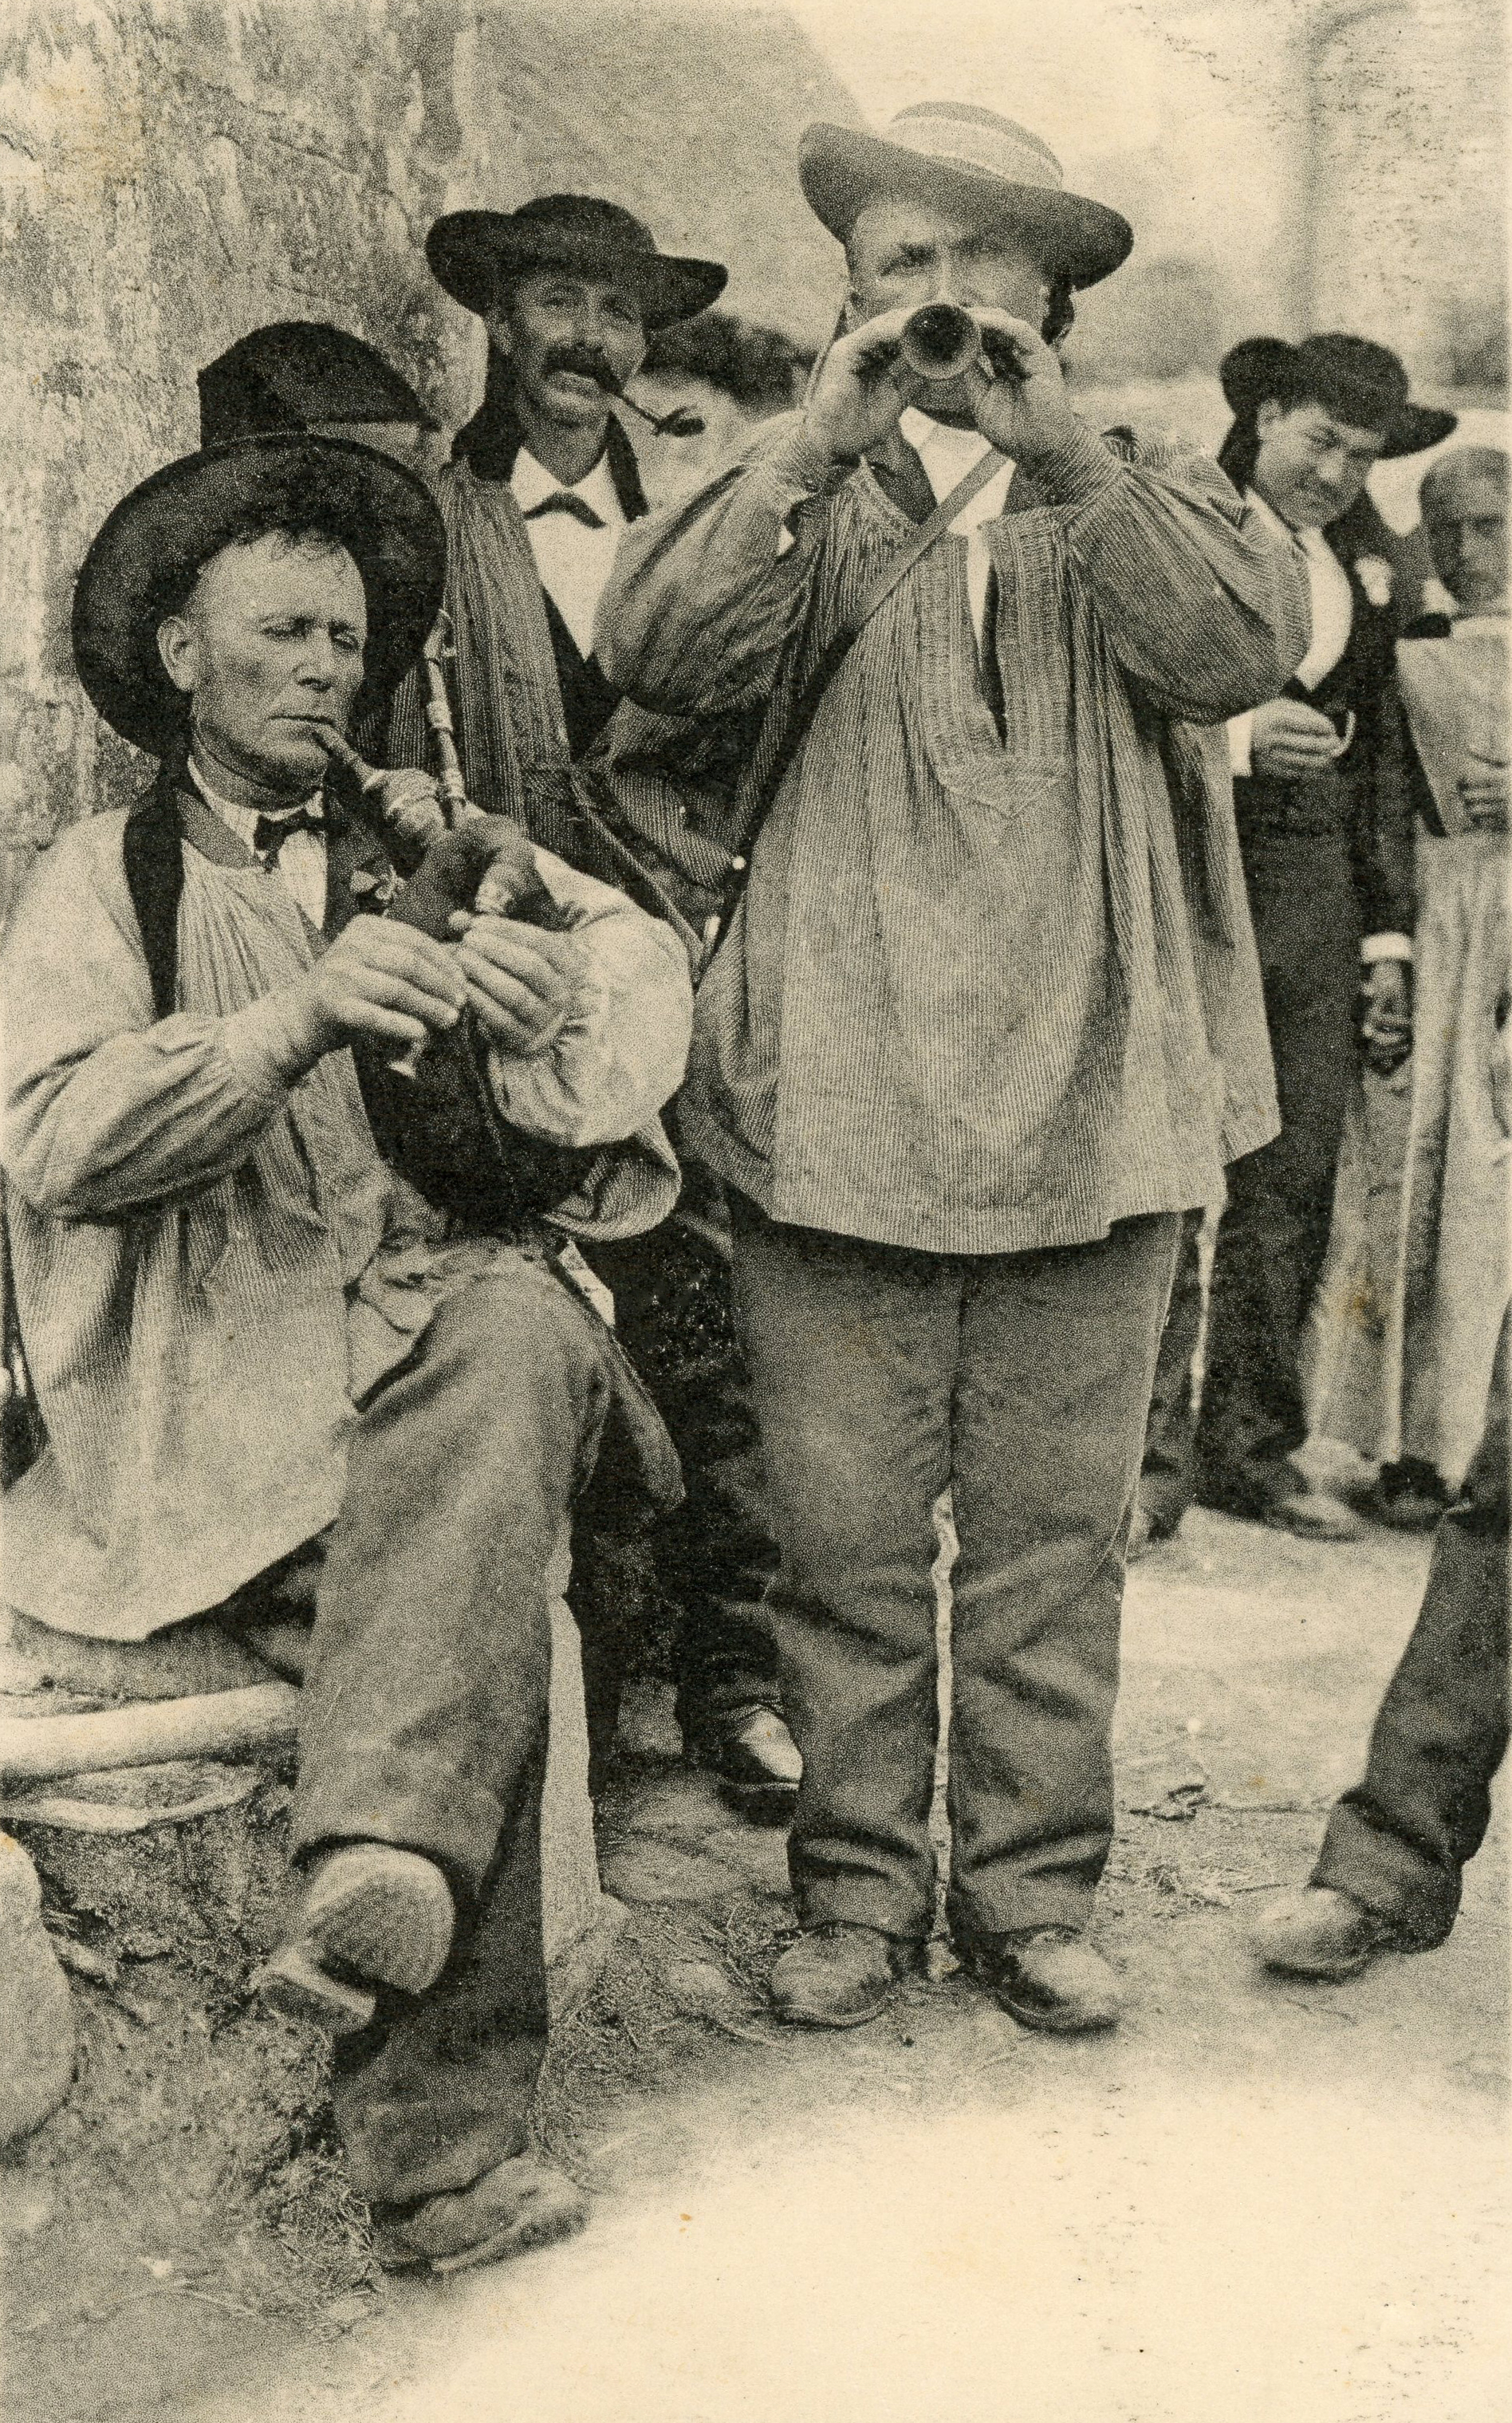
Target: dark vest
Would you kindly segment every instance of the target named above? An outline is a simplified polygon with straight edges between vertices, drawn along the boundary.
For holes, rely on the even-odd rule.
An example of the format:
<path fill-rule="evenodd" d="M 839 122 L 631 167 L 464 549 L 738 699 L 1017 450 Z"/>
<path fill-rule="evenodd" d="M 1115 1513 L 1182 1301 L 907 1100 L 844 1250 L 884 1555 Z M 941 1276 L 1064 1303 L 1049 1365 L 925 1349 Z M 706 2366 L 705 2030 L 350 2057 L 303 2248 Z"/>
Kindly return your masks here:
<path fill-rule="evenodd" d="M 602 733 L 621 697 L 605 676 L 595 656 L 584 657 L 543 583 L 543 597 L 552 644 L 571 755 L 578 759 Z M 489 391 L 481 408 L 453 439 L 452 456 L 466 460 L 477 478 L 509 482 L 524 438 L 502 384 L 493 376 L 494 363 L 491 356 Z M 617 420 L 609 418 L 605 451 L 621 509 L 628 522 L 645 515 L 648 508 L 634 451 Z"/>

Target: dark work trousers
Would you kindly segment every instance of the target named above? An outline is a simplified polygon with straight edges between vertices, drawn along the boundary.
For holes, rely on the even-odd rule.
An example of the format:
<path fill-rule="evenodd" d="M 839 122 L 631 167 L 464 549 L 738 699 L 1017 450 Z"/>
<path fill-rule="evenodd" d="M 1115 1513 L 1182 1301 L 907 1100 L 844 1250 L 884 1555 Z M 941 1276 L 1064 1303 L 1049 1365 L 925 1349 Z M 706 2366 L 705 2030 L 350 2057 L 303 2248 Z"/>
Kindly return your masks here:
<path fill-rule="evenodd" d="M 1114 1823 L 1110 1734 L 1116 1690 L 1125 1543 L 1181 1220 L 1173 1213 L 1126 1221 L 1097 1243 L 1003 1256 L 933 1256 L 770 1222 L 750 1203 L 732 1198 L 736 1278 L 782 1565 L 771 1597 L 788 1720 L 804 1761 L 789 1861 L 801 1924 L 862 1922 L 899 1939 L 927 1938 L 935 1921 L 935 1871 L 928 1828 L 938 1724 L 933 1506 L 951 1488 L 960 1551 L 954 1572 L 949 1806 L 953 1845 L 948 1915 L 957 1941 L 1047 1924 L 1084 1925 Z"/>
<path fill-rule="evenodd" d="M 1139 1493 L 1157 1538 L 1174 1532 L 1191 1502 L 1197 1418 L 1196 1359 L 1202 1327 L 1203 1299 L 1200 1243 L 1205 1215 L 1200 1208 L 1186 1214 L 1170 1304 L 1161 1338 L 1151 1401 Z"/>
<path fill-rule="evenodd" d="M 692 1235 L 674 1218 L 644 1237 L 591 1249 L 593 1265 L 614 1292 L 617 1333 L 667 1426 L 682 1463 L 686 1497 L 653 1535 L 658 1581 L 678 1610 L 673 1643 L 678 1720 L 690 1750 L 710 1747 L 754 1708 L 780 1705 L 776 1653 L 764 1595 L 778 1560 L 762 1477 L 760 1443 L 743 1348 L 736 1330 L 729 1263 L 715 1242 Z M 589 1639 L 591 1713 L 596 1737 L 611 1730 L 624 1668 L 622 1648 L 606 1672 L 599 1642 Z M 713 1179 L 689 1168 L 686 1186 L 697 1210 L 713 1212 Z"/>
<path fill-rule="evenodd" d="M 1347 1096 L 1356 1062 L 1354 1020 L 1360 982 L 1358 906 L 1346 839 L 1339 829 L 1299 830 L 1240 822 L 1240 840 L 1261 968 L 1282 1125 L 1277 1139 L 1230 1166 L 1228 1204 L 1220 1226 L 1212 1280 L 1204 1388 L 1196 1435 L 1195 1495 L 1205 1503 L 1244 1515 L 1259 1516 L 1291 1482 L 1285 1459 L 1307 1439 L 1301 1358 L 1307 1319 L 1324 1265 Z"/>
<path fill-rule="evenodd" d="M 441 1979 L 422 1997 L 383 1996 L 373 2026 L 338 2043 L 334 2104 L 355 2187 L 370 2198 L 397 2203 L 465 2187 L 522 2147 L 547 2026 L 539 1832 L 551 1654 L 545 1572 L 575 1496 L 592 1467 L 612 1391 L 606 1335 L 592 1314 L 545 1265 L 504 1249 L 490 1271 L 445 1295 L 413 1354 L 364 1403 L 351 1447 L 346 1497 L 327 1541 L 305 1679 L 291 1849 L 297 1861 L 346 1841 L 391 1843 L 433 1859 L 447 1874 L 459 1907 L 458 1937 Z"/>
<path fill-rule="evenodd" d="M 1457 1500 L 1440 1522 L 1420 1616 L 1375 1721 L 1363 1781 L 1335 1804 L 1312 1881 L 1345 1892 L 1394 1924 L 1406 1941 L 1425 1948 L 1444 1940 L 1458 1910 L 1463 1867 L 1480 1847 L 1490 1817 L 1489 1788 L 1508 1742 L 1508 1325 L 1503 1322 L 1487 1428 Z"/>

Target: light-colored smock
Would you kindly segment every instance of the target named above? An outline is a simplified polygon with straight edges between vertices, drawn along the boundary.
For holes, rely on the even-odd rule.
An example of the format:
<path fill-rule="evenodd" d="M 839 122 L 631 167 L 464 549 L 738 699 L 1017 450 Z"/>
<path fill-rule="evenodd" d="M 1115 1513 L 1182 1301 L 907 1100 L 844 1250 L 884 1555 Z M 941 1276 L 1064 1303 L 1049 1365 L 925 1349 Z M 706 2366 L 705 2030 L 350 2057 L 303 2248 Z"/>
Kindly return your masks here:
<path fill-rule="evenodd" d="M 225 863 L 186 843 L 179 929 L 179 1009 L 159 1021 L 122 863 L 123 815 L 103 812 L 70 829 L 40 861 L 17 906 L 5 946 L 7 1218 L 23 1346 L 47 1434 L 42 1454 L 5 1498 L 5 1596 L 48 1624 L 130 1640 L 204 1609 L 331 1523 L 340 1504 L 354 1404 L 408 1353 L 432 1315 L 432 1249 L 373 1144 L 350 1052 L 332 1052 L 291 1087 L 276 1069 L 277 990 L 307 973 L 320 945 L 283 882 L 255 864 Z M 511 1121 L 563 1145 L 602 1146 L 576 1196 L 552 1215 L 563 1231 L 621 1237 L 653 1226 L 676 1199 L 676 1164 L 655 1118 L 680 1077 L 691 1018 L 685 959 L 672 938 L 622 897 L 542 853 L 543 873 L 575 923 L 592 972 L 590 1006 L 549 1053 L 528 1062 L 494 1061 L 495 1088 Z"/>
<path fill-rule="evenodd" d="M 984 529 L 997 598 L 984 681 L 969 597 L 969 538 L 938 540 L 863 627 L 790 765 L 753 851 L 748 891 L 701 989 L 679 1130 L 689 1150 L 778 1219 L 906 1247 L 975 1254 L 1087 1242 L 1125 1217 L 1213 1200 L 1224 1161 L 1268 1141 L 1276 1123 L 1268 1035 L 1234 823 L 1223 721 L 1281 689 L 1308 641 L 1300 559 L 1264 531 L 1213 463 L 1175 445 L 1121 447 L 1076 428 L 1056 460 L 1015 471 L 1004 512 Z M 774 699 L 751 788 L 816 656 L 914 528 L 869 467 L 832 467 L 785 417 L 689 496 L 627 529 L 599 614 L 598 651 L 608 679 L 646 708 L 703 715 Z"/>

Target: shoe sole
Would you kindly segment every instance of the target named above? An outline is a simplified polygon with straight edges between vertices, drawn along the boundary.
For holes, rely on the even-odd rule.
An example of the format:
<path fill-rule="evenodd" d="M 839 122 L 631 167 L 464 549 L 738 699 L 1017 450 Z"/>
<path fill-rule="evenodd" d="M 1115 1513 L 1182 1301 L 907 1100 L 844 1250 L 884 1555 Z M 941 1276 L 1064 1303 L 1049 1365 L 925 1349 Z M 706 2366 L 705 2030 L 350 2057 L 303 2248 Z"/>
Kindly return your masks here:
<path fill-rule="evenodd" d="M 1063 2035 L 1109 2034 L 1117 2026 L 1120 2014 L 1115 2011 L 1090 2017 L 1072 2018 L 1018 2006 L 1000 1991 L 994 1996 L 1002 2009 L 1018 2023 L 1034 2032 Z"/>
<path fill-rule="evenodd" d="M 1373 1959 L 1393 1947 L 1386 1943 L 1372 1944 L 1351 1959 L 1322 1965 L 1302 1965 L 1281 1956 L 1261 1955 L 1263 1965 L 1272 1973 L 1308 1982 L 1322 1984 L 1346 1982 L 1360 1974 Z"/>
<path fill-rule="evenodd" d="M 841 2015 L 791 2005 L 772 2003 L 773 2015 L 782 2023 L 838 2031 L 850 2029 L 869 2023 L 882 2015 L 891 1999 L 890 1990 L 874 2005 L 851 2014 Z"/>
<path fill-rule="evenodd" d="M 1040 2033 L 1060 2035 L 1108 2034 L 1117 2027 L 1122 2014 L 1117 2007 L 1092 2017 L 1074 2017 L 1016 2004 L 1005 1988 L 982 1970 L 969 1954 L 960 1955 L 964 1972 L 991 1995 L 999 2006 L 1019 2024 Z"/>
<path fill-rule="evenodd" d="M 373 2248 L 381 2268 L 392 2273 L 426 2274 L 441 2277 L 559 2243 L 582 2232 L 591 2215 L 589 2202 L 569 2180 L 554 2178 L 525 2197 L 516 2211 L 493 2223 L 472 2244 L 433 2256 L 403 2243 L 402 2232 L 381 2226 L 374 2232 Z"/>
<path fill-rule="evenodd" d="M 771 1784 L 736 1782 L 717 1775 L 718 1794 L 748 1821 L 767 1825 L 790 1824 L 796 1808 L 797 1785 L 780 1782 Z"/>
<path fill-rule="evenodd" d="M 388 1862 L 335 1861 L 326 1883 L 318 1876 L 298 1910 L 299 1933 L 276 1950 L 253 1981 L 260 1997 L 284 2015 L 339 2035 L 355 2034 L 370 2024 L 376 2008 L 375 1986 L 415 1995 L 433 1986 L 445 1965 L 455 1930 L 455 1908 L 446 1880 L 436 1868 L 416 1857 L 397 1874 Z"/>
<path fill-rule="evenodd" d="M 275 1954 L 253 1977 L 253 1988 L 264 2004 L 288 2019 L 339 2035 L 359 2033 L 372 2022 L 376 2007 L 376 1994 L 326 1973 L 303 1945 L 291 1945 Z"/>

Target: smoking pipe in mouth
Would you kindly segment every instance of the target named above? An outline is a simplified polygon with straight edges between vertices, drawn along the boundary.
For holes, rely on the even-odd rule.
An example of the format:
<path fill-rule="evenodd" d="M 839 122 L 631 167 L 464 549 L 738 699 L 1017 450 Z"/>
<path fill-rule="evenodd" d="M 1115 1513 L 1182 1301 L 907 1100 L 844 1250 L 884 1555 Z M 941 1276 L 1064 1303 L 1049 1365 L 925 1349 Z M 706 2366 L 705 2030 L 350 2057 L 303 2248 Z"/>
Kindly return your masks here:
<path fill-rule="evenodd" d="M 707 423 L 701 416 L 680 406 L 663 417 L 655 416 L 622 390 L 615 390 L 616 400 L 627 406 L 648 423 L 656 435 L 684 438 L 703 434 Z"/>

